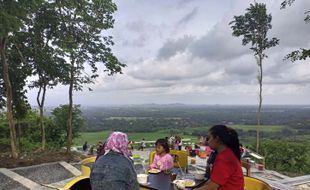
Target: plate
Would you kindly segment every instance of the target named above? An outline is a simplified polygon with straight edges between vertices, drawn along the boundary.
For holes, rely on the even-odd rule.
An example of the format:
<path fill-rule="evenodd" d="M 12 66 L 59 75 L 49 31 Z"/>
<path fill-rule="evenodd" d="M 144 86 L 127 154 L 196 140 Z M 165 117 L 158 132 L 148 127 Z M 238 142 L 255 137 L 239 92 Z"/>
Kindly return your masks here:
<path fill-rule="evenodd" d="M 187 179 L 183 180 L 174 180 L 172 183 L 176 184 L 177 186 L 190 187 L 194 187 L 195 185 L 195 181 L 190 179 Z"/>
<path fill-rule="evenodd" d="M 161 172 L 161 170 L 155 169 L 150 169 L 148 172 L 148 173 L 157 174 Z"/>

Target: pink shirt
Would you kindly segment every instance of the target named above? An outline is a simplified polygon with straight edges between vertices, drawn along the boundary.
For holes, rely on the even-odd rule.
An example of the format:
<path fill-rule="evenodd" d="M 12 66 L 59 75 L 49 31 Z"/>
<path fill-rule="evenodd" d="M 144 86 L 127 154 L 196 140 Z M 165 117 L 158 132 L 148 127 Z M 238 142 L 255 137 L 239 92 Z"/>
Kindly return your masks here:
<path fill-rule="evenodd" d="M 152 164 L 149 166 L 153 169 L 167 170 L 173 168 L 174 164 L 172 156 L 169 154 L 165 154 L 164 156 L 160 156 L 157 154 L 156 154 Z"/>

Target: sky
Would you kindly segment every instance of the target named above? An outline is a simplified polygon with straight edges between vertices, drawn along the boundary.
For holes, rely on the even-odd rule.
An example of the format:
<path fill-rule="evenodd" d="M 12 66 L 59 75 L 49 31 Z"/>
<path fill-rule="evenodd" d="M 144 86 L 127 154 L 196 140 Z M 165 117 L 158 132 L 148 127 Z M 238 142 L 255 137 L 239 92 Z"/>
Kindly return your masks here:
<path fill-rule="evenodd" d="M 99 76 L 93 85 L 85 85 L 85 90 L 78 92 L 74 92 L 74 103 L 84 106 L 92 106 L 153 103 L 160 104 L 180 103 L 189 104 L 205 104 L 254 105 L 258 103 L 258 83 L 257 79 L 258 69 L 253 53 L 248 46 L 242 46 L 242 38 L 232 36 L 232 30 L 229 25 L 235 15 L 243 15 L 253 0 L 164 0 L 116 0 L 117 11 L 114 15 L 115 21 L 114 28 L 104 32 L 103 35 L 112 35 L 115 43 L 112 50 L 121 62 L 127 65 L 122 74 L 110 76 L 103 72 L 104 67 L 100 66 Z M 280 10 L 281 0 L 255 0 L 260 3 L 266 3 L 268 13 L 272 14 L 272 28 L 268 34 L 269 38 L 276 37 L 280 40 L 279 45 L 266 51 L 268 58 L 263 60 L 263 104 L 310 104 L 310 59 L 293 63 L 283 59 L 288 53 L 299 48 L 310 48 L 310 24 L 305 24 L 304 19 L 306 11 L 310 10 L 310 0 L 298 0 L 290 7 Z M 46 106 L 55 106 L 68 103 L 68 86 L 59 86 L 47 91 Z M 27 95 L 30 103 L 35 106 L 37 89 L 29 90 Z M 87 91 L 88 87 L 92 87 L 93 91 Z"/>

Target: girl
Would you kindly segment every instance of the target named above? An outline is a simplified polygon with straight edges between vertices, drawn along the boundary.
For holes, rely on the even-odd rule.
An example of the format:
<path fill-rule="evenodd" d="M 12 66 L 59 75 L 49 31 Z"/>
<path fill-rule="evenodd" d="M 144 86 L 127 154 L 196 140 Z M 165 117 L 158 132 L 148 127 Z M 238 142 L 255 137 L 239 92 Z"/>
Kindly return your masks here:
<path fill-rule="evenodd" d="M 158 139 L 155 144 L 156 150 L 156 154 L 154 158 L 153 162 L 150 166 L 151 169 L 158 169 L 162 171 L 172 169 L 174 165 L 172 156 L 169 153 L 169 147 L 168 142 L 164 139 Z"/>
<path fill-rule="evenodd" d="M 239 146 L 239 141 L 238 136 L 235 130 L 224 125 L 215 125 L 209 130 L 208 137 L 208 143 L 210 147 L 217 152 L 217 154 L 213 165 L 211 169 L 210 179 L 206 183 L 205 185 L 196 190 L 244 190 L 244 183 L 240 160 L 241 155 Z"/>

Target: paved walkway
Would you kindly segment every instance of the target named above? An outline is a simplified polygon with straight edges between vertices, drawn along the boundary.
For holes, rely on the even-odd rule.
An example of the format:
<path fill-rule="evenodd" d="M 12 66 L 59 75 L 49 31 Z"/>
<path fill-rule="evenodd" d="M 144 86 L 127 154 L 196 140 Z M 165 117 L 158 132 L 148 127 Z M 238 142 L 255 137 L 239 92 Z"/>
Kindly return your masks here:
<path fill-rule="evenodd" d="M 81 174 L 80 169 L 80 164 L 76 163 L 71 164 L 66 162 L 57 162 L 53 163 L 50 163 L 26 167 L 10 169 L 0 168 L 0 189 L 6 189 L 27 190 L 31 189 L 40 190 L 50 190 L 55 188 L 50 188 L 47 186 L 54 187 L 62 187 L 69 181 L 75 177 Z M 292 178 L 285 176 L 274 171 L 266 170 L 260 171 L 255 168 L 251 168 L 251 174 L 255 177 L 259 178 L 267 182 L 273 186 L 277 190 L 310 190 L 310 175 L 303 176 Z M 206 163 L 206 159 L 202 159 L 196 156 L 196 164 L 190 165 L 189 172 L 194 172 L 198 169 L 199 170 L 205 170 Z M 134 150 L 132 154 L 139 154 L 141 158 L 145 161 L 145 164 L 148 164 L 148 160 L 149 154 L 153 149 L 147 149 L 143 151 Z M 189 163 L 192 158 L 189 158 Z"/>

